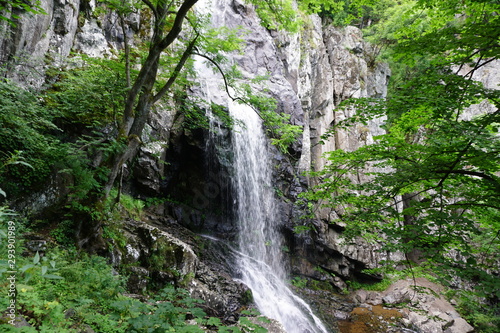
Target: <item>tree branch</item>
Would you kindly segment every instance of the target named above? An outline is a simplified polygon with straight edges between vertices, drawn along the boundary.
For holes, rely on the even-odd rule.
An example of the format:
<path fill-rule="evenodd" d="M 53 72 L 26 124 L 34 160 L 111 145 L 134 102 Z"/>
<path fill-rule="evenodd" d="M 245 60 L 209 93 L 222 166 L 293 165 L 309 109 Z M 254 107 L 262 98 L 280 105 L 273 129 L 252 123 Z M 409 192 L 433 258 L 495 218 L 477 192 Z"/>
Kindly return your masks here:
<path fill-rule="evenodd" d="M 159 48 L 163 50 L 169 46 L 178 36 L 182 30 L 182 26 L 184 19 L 191 8 L 196 4 L 198 0 L 185 0 L 179 9 L 175 18 L 173 25 L 171 29 L 167 35 L 159 44 Z"/>
<path fill-rule="evenodd" d="M 460 174 L 472 176 L 476 176 L 484 179 L 488 181 L 494 185 L 499 192 L 500 190 L 500 184 L 497 179 L 489 175 L 482 172 L 465 170 L 437 170 L 436 173 L 453 174 Z"/>
<path fill-rule="evenodd" d="M 238 100 L 246 104 L 247 104 L 245 100 L 243 98 L 239 97 L 233 97 L 230 92 L 229 89 L 229 84 L 226 76 L 224 72 L 220 66 L 216 61 L 205 55 L 198 52 L 194 52 L 193 54 L 201 57 L 206 59 L 215 66 L 220 73 L 223 79 L 224 83 L 225 90 L 229 98 L 234 101 Z"/>
<path fill-rule="evenodd" d="M 142 2 L 148 6 L 152 11 L 155 18 L 155 21 L 157 21 L 159 17 L 158 18 L 158 13 L 155 6 L 148 0 L 142 0 Z"/>
<path fill-rule="evenodd" d="M 154 42 L 149 51 L 148 57 L 146 59 L 131 89 L 129 90 L 125 104 L 123 116 L 123 123 L 121 124 L 120 131 L 122 135 L 128 135 L 129 128 L 129 121 L 133 116 L 134 105 L 137 97 L 146 81 L 150 76 L 150 71 L 157 69 L 159 58 L 161 54 L 168 46 L 174 42 L 179 35 L 182 29 L 182 23 L 188 12 L 196 3 L 199 0 L 185 0 L 177 13 L 173 27 L 165 38 L 158 42 Z M 155 31 L 153 35 L 159 35 L 159 31 Z M 158 28 L 155 24 L 155 30 Z"/>
<path fill-rule="evenodd" d="M 152 103 L 154 104 L 164 96 L 171 87 L 177 78 L 179 74 L 183 68 L 188 58 L 193 54 L 193 50 L 195 46 L 197 40 L 200 34 L 197 34 L 195 38 L 190 42 L 188 46 L 183 53 L 172 74 L 168 80 L 165 84 L 153 98 Z"/>

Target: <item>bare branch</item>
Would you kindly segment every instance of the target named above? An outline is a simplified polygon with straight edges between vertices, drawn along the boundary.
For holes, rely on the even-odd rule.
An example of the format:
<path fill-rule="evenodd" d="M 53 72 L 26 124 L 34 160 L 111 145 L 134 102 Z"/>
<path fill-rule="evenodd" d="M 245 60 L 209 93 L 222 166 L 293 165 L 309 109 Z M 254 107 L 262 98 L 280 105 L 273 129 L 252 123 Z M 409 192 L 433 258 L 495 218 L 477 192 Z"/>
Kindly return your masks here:
<path fill-rule="evenodd" d="M 225 90 L 230 99 L 234 101 L 238 100 L 244 103 L 246 103 L 246 101 L 240 97 L 233 97 L 230 92 L 229 89 L 229 84 L 226 76 L 224 72 L 220 66 L 216 61 L 209 57 L 205 55 L 198 52 L 194 52 L 193 54 L 201 57 L 204 58 L 214 65 L 220 73 L 223 79 L 224 83 Z"/>

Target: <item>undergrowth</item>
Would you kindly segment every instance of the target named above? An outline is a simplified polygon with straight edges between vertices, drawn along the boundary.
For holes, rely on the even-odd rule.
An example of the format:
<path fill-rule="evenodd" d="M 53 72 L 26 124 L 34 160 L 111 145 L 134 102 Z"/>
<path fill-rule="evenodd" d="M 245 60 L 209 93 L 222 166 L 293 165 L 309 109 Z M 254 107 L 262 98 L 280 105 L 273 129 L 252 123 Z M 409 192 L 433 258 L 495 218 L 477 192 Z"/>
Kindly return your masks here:
<path fill-rule="evenodd" d="M 90 330 L 102 333 L 151 332 L 203 332 L 210 330 L 221 332 L 252 332 L 263 333 L 268 331 L 249 320 L 243 312 L 238 324 L 234 326 L 226 326 L 219 318 L 207 316 L 200 306 L 203 301 L 191 298 L 188 291 L 169 285 L 153 295 L 143 295 L 144 302 L 125 295 L 125 277 L 116 273 L 103 257 L 86 255 L 73 250 L 54 246 L 43 253 L 30 253 L 24 246 L 21 233 L 16 234 L 15 252 L 10 253 L 15 260 L 15 267 L 10 266 L 8 248 L 8 228 L 15 229 L 18 223 L 12 213 L 4 208 L 0 210 L 0 291 L 4 296 L 9 294 L 10 283 L 7 278 L 15 271 L 16 279 L 15 284 L 16 294 L 14 298 L 0 297 L 0 309 L 7 309 L 12 299 L 16 302 L 16 321 L 24 318 L 29 326 L 17 328 L 13 326 L 7 311 L 0 319 L 0 332 L 80 332 Z"/>

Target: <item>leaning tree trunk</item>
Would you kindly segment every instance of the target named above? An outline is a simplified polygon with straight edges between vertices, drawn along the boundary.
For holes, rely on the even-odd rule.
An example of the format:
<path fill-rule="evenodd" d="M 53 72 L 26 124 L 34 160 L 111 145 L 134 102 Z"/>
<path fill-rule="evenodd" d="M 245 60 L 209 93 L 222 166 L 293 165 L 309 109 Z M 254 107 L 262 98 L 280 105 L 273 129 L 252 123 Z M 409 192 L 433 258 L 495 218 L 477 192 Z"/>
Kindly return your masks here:
<path fill-rule="evenodd" d="M 164 19 L 167 15 L 170 9 L 161 2 L 155 7 L 148 1 L 144 1 L 150 8 L 155 16 L 155 20 L 152 44 L 150 48 L 148 56 L 143 64 L 139 73 L 127 95 L 122 121 L 119 128 L 118 140 L 126 140 L 126 146 L 124 150 L 115 154 L 109 161 L 110 162 L 108 166 L 110 170 L 107 180 L 103 188 L 105 198 L 109 193 L 124 163 L 131 159 L 136 155 L 141 144 L 141 136 L 149 115 L 152 105 L 165 95 L 178 76 L 188 58 L 192 53 L 198 35 L 192 41 L 186 48 L 176 67 L 164 87 L 161 88 L 158 94 L 154 95 L 153 88 L 157 76 L 161 54 L 166 49 L 178 38 L 182 30 L 182 26 L 188 12 L 196 3 L 199 0 L 185 0 L 177 11 L 173 25 L 167 35 L 163 37 L 163 31 L 165 27 L 165 23 Z"/>
<path fill-rule="evenodd" d="M 182 30 L 183 23 L 190 9 L 195 5 L 198 0 L 184 0 L 176 12 L 172 12 L 172 8 L 165 2 L 161 1 L 154 5 L 151 1 L 143 0 L 146 5 L 151 9 L 154 15 L 154 31 L 148 55 L 127 94 L 123 116 L 118 131 L 117 141 L 125 141 L 125 148 L 115 154 L 98 166 L 109 169 L 108 175 L 102 185 L 102 189 L 89 194 L 82 204 L 91 210 L 95 209 L 99 210 L 107 197 L 122 167 L 126 162 L 135 157 L 140 147 L 142 133 L 150 113 L 152 105 L 165 95 L 178 76 L 192 51 L 197 38 L 197 35 L 186 48 L 176 67 L 164 87 L 155 95 L 153 90 L 159 68 L 161 54 L 166 49 L 178 38 Z M 81 212 L 80 221 L 79 244 L 92 252 L 99 252 L 104 251 L 105 243 L 102 236 L 102 221 L 89 213 Z M 168 32 L 165 36 L 166 18 L 172 14 L 176 15 L 174 21 Z"/>
<path fill-rule="evenodd" d="M 125 163 L 135 157 L 142 143 L 141 136 L 149 115 L 153 98 L 153 88 L 159 64 L 159 57 L 152 66 L 151 71 L 147 73 L 145 83 L 142 87 L 137 105 L 134 109 L 134 114 L 123 121 L 124 127 L 120 129 L 118 140 L 126 140 L 126 147 L 120 152 L 118 152 L 112 157 L 108 166 L 110 170 L 107 181 L 103 188 L 104 196 L 107 196 L 112 188 L 116 178 Z"/>

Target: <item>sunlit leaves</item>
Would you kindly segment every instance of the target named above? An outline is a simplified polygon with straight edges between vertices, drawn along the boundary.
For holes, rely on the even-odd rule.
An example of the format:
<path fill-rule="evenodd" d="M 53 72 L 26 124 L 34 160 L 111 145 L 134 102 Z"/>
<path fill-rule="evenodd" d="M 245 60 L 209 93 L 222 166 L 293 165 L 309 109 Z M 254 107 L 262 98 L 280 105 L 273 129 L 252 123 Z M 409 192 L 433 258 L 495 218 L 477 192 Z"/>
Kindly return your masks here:
<path fill-rule="evenodd" d="M 297 32 L 302 24 L 299 14 L 292 0 L 271 0 L 267 1 L 257 0 L 246 0 L 246 2 L 253 4 L 259 17 L 262 21 L 262 24 L 269 29 L 281 30 L 281 29 L 293 32 Z"/>
<path fill-rule="evenodd" d="M 227 52 L 238 51 L 242 48 L 244 40 L 242 36 L 245 32 L 241 28 L 237 29 L 231 29 L 225 26 L 221 26 L 223 27 L 212 28 L 204 30 L 202 35 L 200 37 L 200 41 L 197 46 L 209 54 L 215 54 L 223 52 Z"/>
<path fill-rule="evenodd" d="M 290 124 L 290 115 L 282 113 L 277 113 L 273 111 L 261 111 L 260 114 L 264 121 L 266 129 L 271 137 L 271 143 L 276 146 L 277 146 L 280 151 L 286 154 L 291 144 L 295 143 L 301 133 L 302 133 L 302 127 L 297 125 Z"/>
<path fill-rule="evenodd" d="M 460 63 L 471 61 L 481 57 L 485 59 L 498 56 L 500 33 L 498 29 L 500 19 L 497 14 L 498 2 L 494 1 L 477 1 L 471 0 L 463 1 L 425 0 L 418 1 L 404 1 L 387 11 L 381 23 L 370 28 L 367 32 L 376 42 L 389 41 L 396 46 L 394 50 L 400 59 L 410 64 L 415 64 L 415 60 L 419 57 L 424 57 L 437 64 L 441 64 L 449 62 Z"/>
<path fill-rule="evenodd" d="M 58 82 L 53 85 L 52 89 L 48 91 L 45 97 L 45 101 L 50 108 L 58 110 L 61 117 L 65 123 L 77 123 L 89 127 L 94 127 L 103 126 L 112 123 L 117 122 L 121 116 L 124 102 L 124 96 L 126 89 L 124 76 L 125 72 L 123 64 L 115 60 L 108 60 L 85 58 L 89 63 L 79 68 L 66 72 Z"/>
<path fill-rule="evenodd" d="M 0 179 L 3 191 L 14 197 L 33 189 L 34 187 L 42 185 L 51 170 L 51 164 L 61 156 L 65 154 L 65 149 L 59 145 L 53 134 L 58 133 L 59 129 L 54 124 L 54 118 L 59 115 L 57 111 L 46 107 L 38 100 L 37 95 L 8 82 L 0 82 Z"/>

